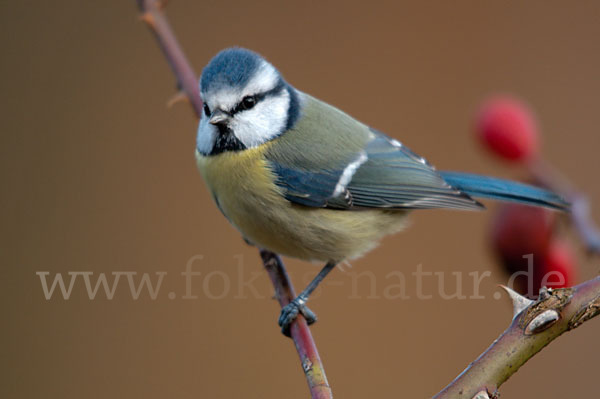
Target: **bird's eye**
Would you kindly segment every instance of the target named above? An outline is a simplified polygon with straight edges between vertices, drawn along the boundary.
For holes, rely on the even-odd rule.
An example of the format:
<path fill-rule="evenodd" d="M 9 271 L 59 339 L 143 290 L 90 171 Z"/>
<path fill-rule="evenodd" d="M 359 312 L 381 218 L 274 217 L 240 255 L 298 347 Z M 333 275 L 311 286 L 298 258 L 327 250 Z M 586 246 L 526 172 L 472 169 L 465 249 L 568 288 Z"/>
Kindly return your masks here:
<path fill-rule="evenodd" d="M 209 107 L 205 102 L 203 106 L 204 113 L 207 117 L 210 116 L 210 109 Z"/>
<path fill-rule="evenodd" d="M 240 109 L 243 110 L 247 110 L 253 108 L 256 103 L 256 98 L 253 96 L 247 96 L 243 98 L 240 104 Z"/>

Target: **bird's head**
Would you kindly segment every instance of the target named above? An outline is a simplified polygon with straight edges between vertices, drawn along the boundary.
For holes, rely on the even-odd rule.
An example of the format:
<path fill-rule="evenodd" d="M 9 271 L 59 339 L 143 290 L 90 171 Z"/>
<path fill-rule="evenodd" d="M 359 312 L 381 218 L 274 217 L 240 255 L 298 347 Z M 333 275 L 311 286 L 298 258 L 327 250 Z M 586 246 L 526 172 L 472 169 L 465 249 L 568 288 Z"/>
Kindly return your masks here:
<path fill-rule="evenodd" d="M 299 111 L 298 95 L 294 88 L 285 82 L 276 68 L 259 55 L 249 50 L 238 48 L 231 48 L 222 51 L 215 56 L 204 69 L 200 81 L 200 93 L 204 103 L 203 114 L 198 128 L 197 149 L 202 155 L 215 155 L 227 151 L 238 151 L 258 146 L 278 136 L 291 127 L 297 119 Z"/>

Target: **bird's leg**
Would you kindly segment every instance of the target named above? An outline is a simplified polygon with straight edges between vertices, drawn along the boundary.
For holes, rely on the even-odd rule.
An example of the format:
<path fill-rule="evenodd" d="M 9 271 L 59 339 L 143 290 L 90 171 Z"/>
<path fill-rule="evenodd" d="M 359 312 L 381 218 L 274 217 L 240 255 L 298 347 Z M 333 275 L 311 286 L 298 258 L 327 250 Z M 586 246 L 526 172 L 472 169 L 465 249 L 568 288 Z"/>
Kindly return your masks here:
<path fill-rule="evenodd" d="M 290 336 L 290 327 L 292 323 L 296 318 L 299 313 L 303 315 L 309 325 L 314 323 L 317 319 L 315 313 L 310 310 L 305 304 L 308 300 L 310 295 L 317 287 L 321 282 L 335 266 L 335 262 L 330 261 L 325 265 L 317 275 L 297 297 L 284 307 L 282 308 L 278 322 L 281 327 L 283 335 Z"/>

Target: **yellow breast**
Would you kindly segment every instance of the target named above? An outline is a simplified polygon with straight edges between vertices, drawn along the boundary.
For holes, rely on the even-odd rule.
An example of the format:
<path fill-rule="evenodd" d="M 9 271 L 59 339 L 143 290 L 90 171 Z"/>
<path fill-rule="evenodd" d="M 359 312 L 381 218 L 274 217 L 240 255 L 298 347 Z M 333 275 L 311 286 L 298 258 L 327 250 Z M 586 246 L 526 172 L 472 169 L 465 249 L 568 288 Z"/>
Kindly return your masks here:
<path fill-rule="evenodd" d="M 340 261 L 347 258 L 354 258 L 373 248 L 383 236 L 401 230 L 406 212 L 376 210 L 346 211 L 307 207 L 290 203 L 283 195 L 282 189 L 274 183 L 275 178 L 263 156 L 268 144 L 238 152 L 225 152 L 218 155 L 205 157 L 196 152 L 197 164 L 220 210 L 245 238 L 261 248 L 265 248 L 280 254 L 311 261 Z"/>

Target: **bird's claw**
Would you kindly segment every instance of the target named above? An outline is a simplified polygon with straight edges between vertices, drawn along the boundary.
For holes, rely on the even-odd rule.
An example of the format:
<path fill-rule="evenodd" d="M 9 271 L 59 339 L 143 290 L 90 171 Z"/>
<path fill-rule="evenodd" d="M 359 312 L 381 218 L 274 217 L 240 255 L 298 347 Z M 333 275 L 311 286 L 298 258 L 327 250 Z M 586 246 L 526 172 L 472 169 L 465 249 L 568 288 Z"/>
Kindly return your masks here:
<path fill-rule="evenodd" d="M 317 321 L 317 317 L 315 313 L 308 308 L 305 304 L 305 300 L 301 297 L 297 297 L 292 301 L 282 308 L 278 322 L 278 323 L 281 328 L 282 333 L 288 337 L 290 337 L 290 327 L 293 322 L 297 317 L 299 313 L 304 317 L 309 325 L 310 325 Z"/>

